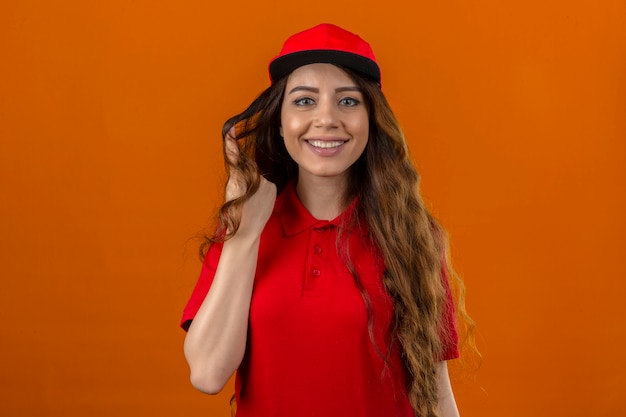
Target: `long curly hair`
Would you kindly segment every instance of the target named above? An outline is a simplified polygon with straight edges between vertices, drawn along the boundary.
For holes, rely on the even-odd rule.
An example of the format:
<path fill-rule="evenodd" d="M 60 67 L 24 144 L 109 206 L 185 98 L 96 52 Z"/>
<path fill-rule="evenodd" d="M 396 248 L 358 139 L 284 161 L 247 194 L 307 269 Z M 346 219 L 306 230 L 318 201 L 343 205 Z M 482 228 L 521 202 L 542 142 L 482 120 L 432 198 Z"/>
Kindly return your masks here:
<path fill-rule="evenodd" d="M 352 221 L 366 220 L 371 239 L 380 252 L 385 262 L 384 285 L 393 300 L 394 308 L 392 339 L 400 343 L 404 363 L 408 371 L 407 396 L 417 417 L 438 417 L 436 364 L 440 359 L 446 340 L 442 340 L 442 321 L 447 300 L 443 270 L 454 280 L 457 297 L 457 315 L 471 333 L 473 323 L 465 311 L 463 283 L 454 271 L 447 256 L 448 240 L 445 231 L 427 209 L 419 191 L 420 178 L 411 160 L 402 131 L 379 85 L 343 67 L 362 91 L 369 116 L 369 139 L 365 151 L 350 169 L 347 189 L 342 199 L 346 205 L 356 197 L 358 202 Z M 283 77 L 259 95 L 246 110 L 228 120 L 223 127 L 223 139 L 234 126 L 241 158 L 234 166 L 224 152 L 226 168 L 238 170 L 246 182 L 246 191 L 241 197 L 224 203 L 218 213 L 217 226 L 214 233 L 206 235 L 200 250 L 202 258 L 212 242 L 227 240 L 236 233 L 240 222 L 241 205 L 258 190 L 261 175 L 275 184 L 279 194 L 291 179 L 297 176 L 298 166 L 289 155 L 280 134 L 280 113 L 287 77 Z M 369 331 L 373 344 L 370 302 L 349 259 L 349 253 L 341 253 L 364 298 L 370 320 Z"/>

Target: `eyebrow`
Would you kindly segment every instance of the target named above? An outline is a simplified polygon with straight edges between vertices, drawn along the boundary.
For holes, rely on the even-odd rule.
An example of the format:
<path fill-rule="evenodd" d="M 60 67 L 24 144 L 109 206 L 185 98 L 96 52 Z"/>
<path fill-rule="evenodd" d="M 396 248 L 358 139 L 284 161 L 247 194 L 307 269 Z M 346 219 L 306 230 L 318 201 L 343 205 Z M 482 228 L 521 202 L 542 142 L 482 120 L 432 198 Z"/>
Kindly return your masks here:
<path fill-rule="evenodd" d="M 301 91 L 305 91 L 315 93 L 319 93 L 319 89 L 315 87 L 305 86 L 296 86 L 288 92 L 288 95 L 297 92 Z M 347 86 L 343 87 L 339 87 L 335 89 L 335 92 L 338 93 L 348 91 L 352 91 L 361 92 L 360 88 L 356 86 Z"/>

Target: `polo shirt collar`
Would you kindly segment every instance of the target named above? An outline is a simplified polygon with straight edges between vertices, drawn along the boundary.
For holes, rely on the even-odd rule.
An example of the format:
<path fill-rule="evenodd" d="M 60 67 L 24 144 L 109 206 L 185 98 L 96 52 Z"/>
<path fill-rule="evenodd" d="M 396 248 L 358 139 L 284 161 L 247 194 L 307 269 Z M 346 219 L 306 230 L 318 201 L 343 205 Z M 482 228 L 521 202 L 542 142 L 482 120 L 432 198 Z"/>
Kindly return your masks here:
<path fill-rule="evenodd" d="M 287 185 L 278 198 L 276 205 L 276 209 L 281 225 L 286 236 L 291 236 L 312 228 L 317 229 L 333 227 L 340 227 L 344 221 L 348 221 L 355 211 L 357 206 L 357 199 L 355 198 L 348 208 L 333 220 L 318 220 L 311 214 L 301 202 L 296 192 L 295 181 L 291 180 Z M 366 235 L 366 231 L 360 221 L 353 231 Z"/>

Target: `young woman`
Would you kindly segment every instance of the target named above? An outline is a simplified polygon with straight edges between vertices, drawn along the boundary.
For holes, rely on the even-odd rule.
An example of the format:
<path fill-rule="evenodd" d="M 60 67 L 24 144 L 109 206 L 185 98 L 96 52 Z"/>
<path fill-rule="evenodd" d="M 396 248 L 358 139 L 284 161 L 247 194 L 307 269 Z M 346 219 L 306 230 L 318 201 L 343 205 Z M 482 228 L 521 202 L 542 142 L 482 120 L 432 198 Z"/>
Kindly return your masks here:
<path fill-rule="evenodd" d="M 381 90 L 380 70 L 369 44 L 356 35 L 334 25 L 323 24 L 291 36 L 269 66 L 271 85 L 242 113 L 227 121 L 223 130 L 225 161 L 230 174 L 216 232 L 207 238 L 202 253 L 204 260 L 201 275 L 183 316 L 182 325 L 187 331 L 184 348 L 194 387 L 210 394 L 219 392 L 236 370 L 237 417 L 304 417 L 365 416 L 370 417 L 457 416 L 458 412 L 450 385 L 446 361 L 458 357 L 455 311 L 448 282 L 445 233 L 425 208 L 418 189 L 419 177 L 409 158 L 403 134 Z"/>

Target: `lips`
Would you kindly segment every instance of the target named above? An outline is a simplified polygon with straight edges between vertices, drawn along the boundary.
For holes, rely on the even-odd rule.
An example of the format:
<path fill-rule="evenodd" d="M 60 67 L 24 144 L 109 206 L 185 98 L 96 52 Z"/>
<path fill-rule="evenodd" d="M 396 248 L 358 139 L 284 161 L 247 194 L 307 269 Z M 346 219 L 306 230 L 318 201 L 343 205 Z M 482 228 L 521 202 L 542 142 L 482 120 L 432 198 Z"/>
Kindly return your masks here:
<path fill-rule="evenodd" d="M 319 156 L 326 157 L 330 157 L 339 154 L 344 149 L 343 146 L 350 140 L 336 137 L 315 137 L 311 138 L 305 139 L 305 142 L 308 146 L 310 150 Z"/>
<path fill-rule="evenodd" d="M 328 149 L 331 148 L 336 148 L 342 145 L 347 141 L 343 140 L 307 140 L 308 143 L 312 146 L 318 148 Z"/>

